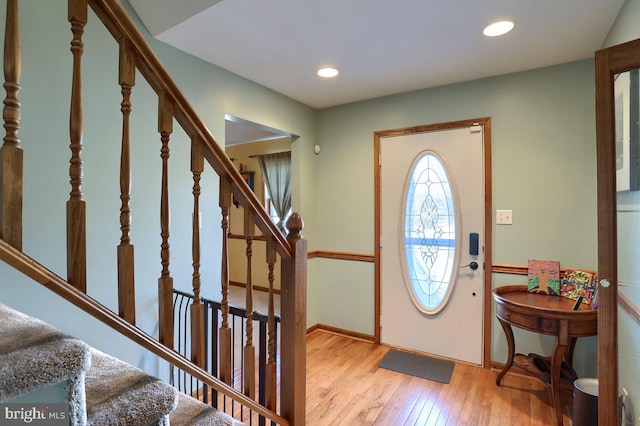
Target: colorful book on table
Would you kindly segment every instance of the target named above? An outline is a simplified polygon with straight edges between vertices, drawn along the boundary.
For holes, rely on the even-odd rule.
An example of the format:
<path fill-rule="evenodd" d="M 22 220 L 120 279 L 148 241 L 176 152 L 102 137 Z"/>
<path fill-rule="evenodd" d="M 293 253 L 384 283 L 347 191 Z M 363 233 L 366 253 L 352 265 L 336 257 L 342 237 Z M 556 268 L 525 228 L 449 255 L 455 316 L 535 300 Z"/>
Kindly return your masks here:
<path fill-rule="evenodd" d="M 528 260 L 528 292 L 554 295 L 560 295 L 561 290 L 560 275 L 560 265 L 558 261 L 546 260 Z"/>
<path fill-rule="evenodd" d="M 578 300 L 582 296 L 582 303 L 590 305 L 593 309 L 597 308 L 597 285 L 598 279 L 597 274 L 590 272 L 567 269 L 562 281 L 561 296 L 574 300 Z"/>

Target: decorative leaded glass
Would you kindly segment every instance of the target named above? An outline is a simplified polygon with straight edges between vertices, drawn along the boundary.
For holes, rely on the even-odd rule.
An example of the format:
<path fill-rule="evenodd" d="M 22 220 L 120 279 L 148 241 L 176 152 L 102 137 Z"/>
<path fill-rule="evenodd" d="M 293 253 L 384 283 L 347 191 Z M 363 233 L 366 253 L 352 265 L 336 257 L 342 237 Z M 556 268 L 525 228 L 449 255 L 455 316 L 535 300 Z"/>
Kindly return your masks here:
<path fill-rule="evenodd" d="M 403 238 L 404 261 L 407 285 L 413 301 L 420 310 L 427 314 L 436 314 L 445 307 L 455 282 L 456 246 L 456 208 L 452 186 L 445 164 L 434 151 L 425 151 L 418 156 L 410 171 L 405 191 Z"/>

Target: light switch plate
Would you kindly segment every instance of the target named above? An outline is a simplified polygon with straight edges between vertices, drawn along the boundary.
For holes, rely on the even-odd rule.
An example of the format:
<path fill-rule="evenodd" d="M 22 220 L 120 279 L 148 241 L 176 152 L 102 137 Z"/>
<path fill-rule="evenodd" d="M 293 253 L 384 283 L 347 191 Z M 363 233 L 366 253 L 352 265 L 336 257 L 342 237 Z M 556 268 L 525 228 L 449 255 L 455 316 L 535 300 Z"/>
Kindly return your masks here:
<path fill-rule="evenodd" d="M 512 225 L 512 210 L 496 210 L 496 224 L 501 225 Z"/>

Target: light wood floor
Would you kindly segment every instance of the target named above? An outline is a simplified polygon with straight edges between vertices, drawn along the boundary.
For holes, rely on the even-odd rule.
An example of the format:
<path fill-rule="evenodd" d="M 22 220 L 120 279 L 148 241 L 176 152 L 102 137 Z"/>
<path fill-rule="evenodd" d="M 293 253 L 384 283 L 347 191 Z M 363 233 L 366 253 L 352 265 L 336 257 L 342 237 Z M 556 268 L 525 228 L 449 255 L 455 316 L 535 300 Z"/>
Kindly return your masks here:
<path fill-rule="evenodd" d="M 495 386 L 496 372 L 463 363 L 456 363 L 450 384 L 443 384 L 379 368 L 378 364 L 390 348 L 316 329 L 307 336 L 307 425 L 474 425 L 555 425 L 554 411 L 549 404 L 550 395 L 547 387 L 536 380 L 517 375 L 508 374 L 503 380 L 503 386 Z M 570 425 L 569 415 L 565 414 L 564 425 Z"/>

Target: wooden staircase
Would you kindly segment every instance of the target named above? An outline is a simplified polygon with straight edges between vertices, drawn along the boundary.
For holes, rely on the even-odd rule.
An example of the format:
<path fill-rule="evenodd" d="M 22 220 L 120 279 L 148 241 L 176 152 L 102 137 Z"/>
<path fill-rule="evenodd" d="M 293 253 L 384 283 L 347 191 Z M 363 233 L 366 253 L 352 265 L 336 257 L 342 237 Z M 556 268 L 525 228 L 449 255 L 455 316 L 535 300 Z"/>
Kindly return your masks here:
<path fill-rule="evenodd" d="M 41 395 L 30 393 L 63 383 L 65 398 L 57 397 L 67 401 L 68 424 L 75 426 L 90 425 L 164 425 L 169 423 L 175 426 L 200 425 L 240 426 L 244 424 L 221 412 L 178 391 L 171 386 L 137 368 L 99 351 L 39 320 L 0 304 L 0 385 L 0 401 L 33 407 L 46 404 Z M 4 412 L 0 419 L 6 419 Z"/>
<path fill-rule="evenodd" d="M 18 0 L 7 0 L 4 65 L 6 97 L 4 101 L 3 116 L 6 134 L 0 152 L 0 259 L 148 350 L 240 404 L 259 417 L 281 425 L 305 425 L 305 368 L 307 243 L 302 237 L 302 219 L 295 212 L 287 222 L 288 235 L 284 235 L 272 221 L 260 202 L 187 101 L 118 0 L 68 0 L 68 18 L 71 28 L 71 82 L 69 128 L 69 171 L 70 193 L 66 203 L 66 238 L 67 276 L 63 278 L 26 254 L 23 246 L 23 209 L 24 163 L 29 154 L 29 145 L 23 150 L 18 134 L 21 123 L 20 89 L 21 61 Z M 90 7 L 101 25 L 107 29 L 119 49 L 118 80 L 121 90 L 122 137 L 115 146 L 120 146 L 120 179 L 120 243 L 117 247 L 118 295 L 118 314 L 113 312 L 87 294 L 87 220 L 88 211 L 82 188 L 84 168 L 82 157 L 84 120 L 82 59 L 85 47 L 83 37 Z M 136 74 L 140 74 L 158 97 L 158 129 L 149 129 L 149 134 L 158 131 L 161 174 L 159 211 L 160 254 L 159 277 L 157 281 L 159 330 L 157 339 L 136 327 L 135 270 L 134 241 L 132 231 L 132 169 L 136 166 L 131 157 L 130 123 Z M 263 406 L 256 401 L 256 358 L 252 340 L 252 322 L 247 320 L 242 393 L 232 388 L 231 331 L 227 323 L 230 261 L 246 262 L 247 273 L 246 310 L 250 316 L 253 296 L 252 259 L 254 241 L 264 241 L 269 272 L 267 279 L 270 295 L 269 323 L 274 323 L 273 294 L 278 285 L 274 281 L 274 267 L 280 266 L 281 327 L 280 354 L 272 344 L 265 365 L 266 400 Z M 192 253 L 177 253 L 189 256 L 193 266 L 191 279 L 194 302 L 190 309 L 191 329 L 191 359 L 187 359 L 173 351 L 173 278 L 170 269 L 175 254 L 170 252 L 170 150 L 174 121 L 190 139 L 193 215 L 191 238 Z M 201 262 L 200 207 L 202 203 L 219 205 L 221 216 L 220 260 L 221 278 L 216 284 L 221 299 L 222 321 L 218 332 L 219 368 L 215 376 L 204 370 L 204 332 L 202 325 L 204 309 L 200 296 L 204 284 L 200 272 Z M 228 246 L 229 216 L 232 200 L 244 210 L 245 259 L 230 259 Z M 201 179 L 203 173 L 214 171 L 219 179 L 219 187 L 207 191 L 217 193 L 217 202 L 202 196 Z M 269 340 L 274 340 L 274 327 L 269 325 Z M 108 143 L 114 141 L 92 141 L 92 143 Z M 37 166 L 46 169 L 47 164 Z"/>

